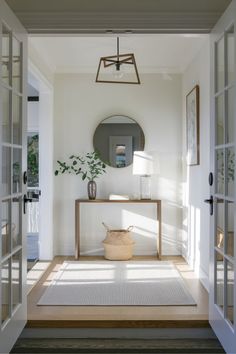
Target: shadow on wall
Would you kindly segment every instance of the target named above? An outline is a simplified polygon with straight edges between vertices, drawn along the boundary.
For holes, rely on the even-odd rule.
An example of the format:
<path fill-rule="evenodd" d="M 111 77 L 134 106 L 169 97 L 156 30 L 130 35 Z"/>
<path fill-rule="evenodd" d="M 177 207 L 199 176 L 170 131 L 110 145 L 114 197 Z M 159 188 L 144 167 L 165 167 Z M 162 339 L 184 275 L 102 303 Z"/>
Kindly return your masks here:
<path fill-rule="evenodd" d="M 162 200 L 162 232 L 163 254 L 172 255 L 182 254 L 182 243 L 183 227 L 182 223 L 183 213 L 183 206 L 182 202 L 183 198 L 182 164 L 182 154 L 174 153 L 159 153 L 159 165 L 160 171 L 159 175 L 154 175 L 152 178 L 152 186 L 153 184 L 152 194 L 157 198 Z"/>
<path fill-rule="evenodd" d="M 184 229 L 183 236 L 183 254 L 193 268 L 197 268 L 200 264 L 200 235 L 201 217 L 201 213 L 200 209 L 192 205 L 190 205 L 183 208 L 183 225 Z"/>

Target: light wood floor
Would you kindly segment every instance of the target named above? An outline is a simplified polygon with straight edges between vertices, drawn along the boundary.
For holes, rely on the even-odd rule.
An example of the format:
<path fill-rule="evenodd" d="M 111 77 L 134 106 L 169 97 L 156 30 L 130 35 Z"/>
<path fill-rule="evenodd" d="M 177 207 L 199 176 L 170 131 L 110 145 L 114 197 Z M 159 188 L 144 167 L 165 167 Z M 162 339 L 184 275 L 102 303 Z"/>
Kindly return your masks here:
<path fill-rule="evenodd" d="M 55 258 L 45 273 L 28 295 L 28 327 L 54 327 L 83 328 L 107 327 L 126 328 L 132 327 L 161 328 L 176 327 L 180 328 L 191 327 L 208 327 L 208 294 L 197 278 L 194 273 L 186 263 L 182 257 L 163 257 L 163 260 L 173 261 L 184 279 L 189 290 L 197 303 L 197 306 L 151 306 L 147 307 L 143 306 L 67 306 L 37 306 L 38 301 L 53 277 L 60 267 L 64 260 L 73 260 L 73 257 L 64 257 L 60 256 Z M 156 257 L 134 257 L 134 260 L 156 260 Z M 80 257 L 80 260 L 93 260 L 101 259 L 101 257 Z"/>

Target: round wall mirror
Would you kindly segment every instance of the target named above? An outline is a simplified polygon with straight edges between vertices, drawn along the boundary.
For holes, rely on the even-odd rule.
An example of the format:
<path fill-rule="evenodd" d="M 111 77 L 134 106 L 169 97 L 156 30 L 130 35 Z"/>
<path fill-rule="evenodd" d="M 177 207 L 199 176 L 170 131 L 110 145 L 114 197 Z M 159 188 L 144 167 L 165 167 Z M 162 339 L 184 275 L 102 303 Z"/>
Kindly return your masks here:
<path fill-rule="evenodd" d="M 98 152 L 102 161 L 111 167 L 120 168 L 126 167 L 133 163 L 133 151 L 144 151 L 144 146 L 145 140 L 143 131 L 139 124 L 135 120 L 125 116 L 119 115 L 114 115 L 103 120 L 98 126 L 95 131 L 93 139 L 94 150 Z"/>

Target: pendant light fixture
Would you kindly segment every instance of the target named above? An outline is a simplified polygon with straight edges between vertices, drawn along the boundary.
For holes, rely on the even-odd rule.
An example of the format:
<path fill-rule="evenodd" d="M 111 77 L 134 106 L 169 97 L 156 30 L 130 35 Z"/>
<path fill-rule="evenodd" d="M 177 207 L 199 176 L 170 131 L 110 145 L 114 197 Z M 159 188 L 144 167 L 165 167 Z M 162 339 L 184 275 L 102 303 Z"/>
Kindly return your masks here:
<path fill-rule="evenodd" d="M 100 59 L 96 77 L 96 82 L 101 83 L 110 83 L 131 84 L 141 84 L 140 80 L 135 59 L 134 54 L 120 54 L 119 42 L 119 38 L 117 38 L 117 54 L 112 56 L 101 57 Z"/>

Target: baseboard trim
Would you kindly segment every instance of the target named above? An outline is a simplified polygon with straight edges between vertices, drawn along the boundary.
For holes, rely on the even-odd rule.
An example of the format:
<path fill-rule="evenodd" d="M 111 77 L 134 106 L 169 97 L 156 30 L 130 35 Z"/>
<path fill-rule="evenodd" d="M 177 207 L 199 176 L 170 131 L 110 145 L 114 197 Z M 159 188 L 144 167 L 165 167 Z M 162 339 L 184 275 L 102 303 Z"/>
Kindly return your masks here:
<path fill-rule="evenodd" d="M 199 279 L 204 287 L 209 294 L 210 289 L 209 284 L 209 277 L 204 270 L 200 267 L 199 268 Z"/>
<path fill-rule="evenodd" d="M 190 320 L 184 319 L 186 320 L 63 320 L 63 328 L 113 328 L 149 328 L 147 329 L 154 328 L 208 328 L 210 327 L 209 323 L 207 319 L 197 320 Z M 26 327 L 29 328 L 61 328 L 62 324 L 62 320 L 28 320 Z"/>
<path fill-rule="evenodd" d="M 195 273 L 197 274 L 201 283 L 208 293 L 209 293 L 209 277 L 205 271 L 201 268 L 201 266 L 196 267 L 194 260 L 191 258 L 189 258 L 182 254 L 182 256 L 184 259 L 189 265 L 189 266 L 193 268 Z"/>

